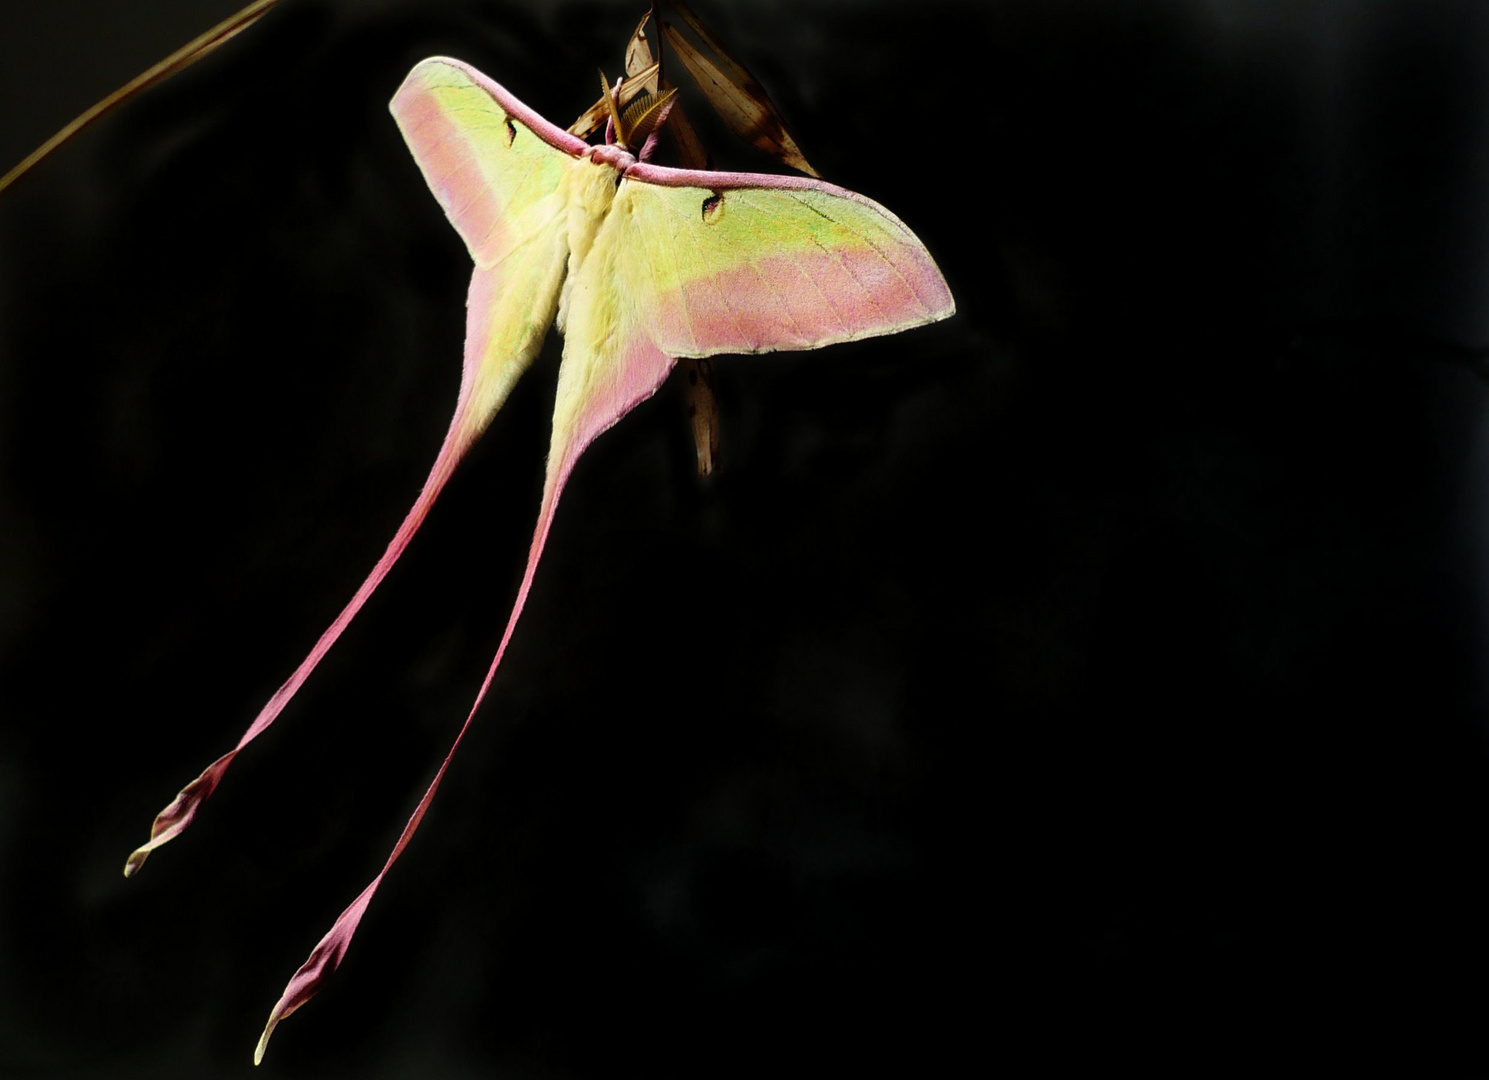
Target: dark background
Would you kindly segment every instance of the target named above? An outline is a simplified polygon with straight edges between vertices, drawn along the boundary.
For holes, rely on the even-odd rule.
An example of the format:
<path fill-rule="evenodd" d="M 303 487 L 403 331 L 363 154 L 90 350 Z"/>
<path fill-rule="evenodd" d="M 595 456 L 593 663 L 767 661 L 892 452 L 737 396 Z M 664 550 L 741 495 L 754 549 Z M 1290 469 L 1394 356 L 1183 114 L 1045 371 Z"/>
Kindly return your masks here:
<path fill-rule="evenodd" d="M 934 252 L 959 303 L 955 320 L 872 343 L 719 362 L 723 472 L 698 481 L 679 388 L 671 385 L 598 441 L 572 478 L 515 643 L 422 831 L 380 891 L 342 968 L 315 1001 L 279 1028 L 260 1076 L 313 1077 L 844 1075 L 870 1067 L 934 1076 L 971 1067 L 1024 1076 L 1123 1066 L 1186 1076 L 1269 1069 L 1450 1077 L 1489 1076 L 1486 699 L 1489 425 L 1489 10 L 1477 2 L 697 3 L 766 85 L 820 171 L 895 210 Z M 0 1077 L 247 1076 L 252 1045 L 288 975 L 380 864 L 455 732 L 493 652 L 520 576 L 539 493 L 558 342 L 515 393 L 395 571 L 275 727 L 241 756 L 195 826 L 128 882 L 119 869 L 170 796 L 232 742 L 362 580 L 422 483 L 456 397 L 468 264 L 385 110 L 410 65 L 436 52 L 465 58 L 560 124 L 591 103 L 597 64 L 614 73 L 640 3 L 287 2 L 228 47 L 105 119 L 0 198 Z M 73 2 L 0 8 L 0 168 L 18 159 L 73 114 L 236 7 L 229 2 Z M 768 167 L 713 138 L 721 164 Z"/>

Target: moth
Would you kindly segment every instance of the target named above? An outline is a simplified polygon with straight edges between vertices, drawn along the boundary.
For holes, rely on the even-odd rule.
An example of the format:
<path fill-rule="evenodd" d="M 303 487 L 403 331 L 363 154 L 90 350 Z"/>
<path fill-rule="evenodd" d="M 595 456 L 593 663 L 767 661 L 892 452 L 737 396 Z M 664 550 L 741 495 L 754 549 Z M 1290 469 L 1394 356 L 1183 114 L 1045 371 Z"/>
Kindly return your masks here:
<path fill-rule="evenodd" d="M 468 293 L 463 372 L 454 415 L 427 481 L 380 561 L 302 663 L 270 699 L 232 750 L 214 762 L 155 818 L 150 839 L 129 857 L 124 874 L 135 874 L 150 852 L 187 828 L 238 752 L 272 723 L 404 551 L 447 480 L 535 358 L 550 324 L 565 336 L 544 487 L 525 572 L 496 654 L 460 732 L 378 875 L 343 912 L 290 981 L 273 1010 L 254 1054 L 257 1063 L 276 1024 L 308 1000 L 339 963 L 376 889 L 417 829 L 499 665 L 528 595 L 560 495 L 581 453 L 603 432 L 658 389 L 678 358 L 806 349 L 908 329 L 953 315 L 951 291 L 922 242 L 894 215 L 868 198 L 813 178 L 666 168 L 648 163 L 670 104 L 668 95 L 642 97 L 622 113 L 607 85 L 607 141 L 593 146 L 543 119 L 491 79 L 460 61 L 436 57 L 417 64 L 391 101 L 390 109 L 424 177 L 475 262 Z"/>

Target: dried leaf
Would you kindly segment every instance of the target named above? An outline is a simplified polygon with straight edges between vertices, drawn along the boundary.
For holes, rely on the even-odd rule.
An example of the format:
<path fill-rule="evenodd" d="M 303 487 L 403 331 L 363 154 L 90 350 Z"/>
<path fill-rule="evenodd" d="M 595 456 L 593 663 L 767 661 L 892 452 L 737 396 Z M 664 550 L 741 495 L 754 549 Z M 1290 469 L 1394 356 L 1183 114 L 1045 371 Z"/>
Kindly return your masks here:
<path fill-rule="evenodd" d="M 678 366 L 683 375 L 687 396 L 687 409 L 696 445 L 698 476 L 708 476 L 713 472 L 719 448 L 719 425 L 717 403 L 713 385 L 713 367 L 711 359 L 680 358 Z"/>
<path fill-rule="evenodd" d="M 710 102 L 730 127 L 745 140 L 785 164 L 813 176 L 820 175 L 805 159 L 763 87 L 745 68 L 731 57 L 686 6 L 674 1 L 673 6 L 718 57 L 724 68 L 708 58 L 670 23 L 661 23 L 664 37 Z"/>
<path fill-rule="evenodd" d="M 648 11 L 637 26 L 628 43 L 626 52 L 625 69 L 627 76 L 634 76 L 658 61 L 652 51 L 645 32 L 645 27 L 652 17 L 652 12 Z M 660 89 L 657 79 L 651 79 L 645 89 L 654 94 L 658 93 Z M 661 73 L 658 69 L 658 79 Z"/>
<path fill-rule="evenodd" d="M 655 76 L 648 82 L 647 89 L 654 94 L 659 94 L 672 86 L 666 78 L 661 53 L 654 54 L 643 29 L 654 14 L 650 12 L 642 20 L 633 34 L 627 50 L 627 73 L 633 75 L 643 73 L 655 64 Z M 695 130 L 686 117 L 680 100 L 676 99 L 668 116 L 667 129 L 675 143 L 681 168 L 706 169 L 710 163 Z"/>
<path fill-rule="evenodd" d="M 670 5 L 707 48 L 716 55 L 731 82 L 743 89 L 752 86 L 757 89 L 762 100 L 768 103 L 769 99 L 749 71 L 740 63 L 683 0 L 669 0 Z"/>
<path fill-rule="evenodd" d="M 675 100 L 674 106 L 668 118 L 667 129 L 672 136 L 680 166 L 689 169 L 707 169 L 711 167 L 711 162 L 694 128 L 687 119 L 680 102 Z"/>

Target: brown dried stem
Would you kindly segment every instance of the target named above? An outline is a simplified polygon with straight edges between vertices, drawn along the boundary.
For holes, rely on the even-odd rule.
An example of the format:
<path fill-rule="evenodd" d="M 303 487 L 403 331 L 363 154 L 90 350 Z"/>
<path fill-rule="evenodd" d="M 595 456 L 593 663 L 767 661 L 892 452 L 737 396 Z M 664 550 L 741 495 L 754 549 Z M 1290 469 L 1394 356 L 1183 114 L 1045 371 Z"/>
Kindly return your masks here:
<path fill-rule="evenodd" d="M 124 101 L 194 63 L 262 17 L 279 0 L 255 0 L 236 13 L 197 37 L 101 100 L 75 118 L 0 178 L 0 194 L 84 127 Z"/>

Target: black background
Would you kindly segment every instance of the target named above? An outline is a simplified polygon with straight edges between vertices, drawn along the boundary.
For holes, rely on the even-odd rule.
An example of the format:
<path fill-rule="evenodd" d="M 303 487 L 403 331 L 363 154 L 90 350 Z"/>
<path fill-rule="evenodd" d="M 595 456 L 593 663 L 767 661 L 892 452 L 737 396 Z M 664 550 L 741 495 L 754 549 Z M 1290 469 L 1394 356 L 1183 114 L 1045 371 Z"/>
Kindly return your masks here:
<path fill-rule="evenodd" d="M 596 443 L 572 478 L 515 643 L 423 829 L 378 895 L 340 972 L 276 1034 L 260 1076 L 716 1076 L 980 1067 L 1020 1076 L 1124 1065 L 1182 1075 L 1289 1069 L 1489 1076 L 1485 713 L 1489 463 L 1489 149 L 1489 10 L 1476 3 L 698 3 L 764 83 L 824 176 L 883 202 L 919 233 L 944 270 L 960 309 L 952 321 L 872 343 L 719 362 L 723 472 L 698 481 L 679 388 L 671 385 Z M 591 102 L 597 64 L 614 73 L 641 5 L 286 1 L 267 21 L 73 141 L 0 202 L 0 1076 L 189 1077 L 248 1074 L 253 1041 L 288 975 L 380 864 L 462 719 L 496 644 L 521 571 L 540 489 L 558 342 L 517 390 L 390 578 L 272 731 L 241 756 L 195 826 L 128 882 L 119 870 L 161 806 L 239 733 L 360 582 L 414 497 L 445 428 L 458 381 L 467 259 L 405 151 L 385 104 L 411 64 L 437 52 L 468 60 L 560 124 Z M 233 2 L 11 4 L 0 15 L 0 164 L 9 165 L 77 111 L 233 9 Z M 713 138 L 722 165 L 767 166 Z"/>

